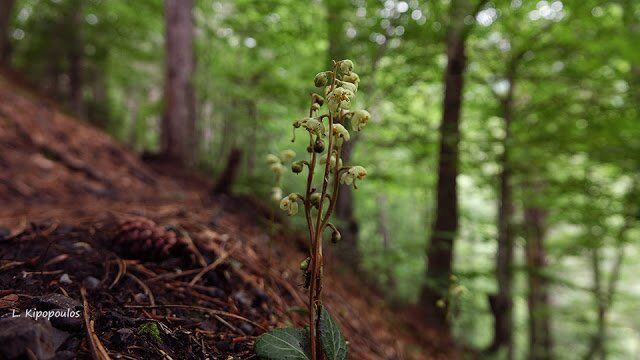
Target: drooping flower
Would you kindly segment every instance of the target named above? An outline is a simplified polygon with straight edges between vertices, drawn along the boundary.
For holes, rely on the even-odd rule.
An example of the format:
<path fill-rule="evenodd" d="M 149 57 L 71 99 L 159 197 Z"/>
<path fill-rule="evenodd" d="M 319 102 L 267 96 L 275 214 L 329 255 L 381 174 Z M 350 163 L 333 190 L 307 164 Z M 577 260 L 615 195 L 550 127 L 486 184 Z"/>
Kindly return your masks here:
<path fill-rule="evenodd" d="M 352 61 L 348 59 L 346 59 L 341 61 L 340 60 L 339 68 L 340 66 L 340 71 L 344 74 L 348 74 L 352 72 L 354 65 Z"/>
<path fill-rule="evenodd" d="M 349 109 L 351 106 L 351 99 L 355 96 L 354 92 L 348 89 L 341 87 L 337 87 L 327 95 L 329 109 L 335 116 L 339 109 Z"/>
<path fill-rule="evenodd" d="M 280 163 L 280 159 L 276 155 L 272 154 L 268 154 L 265 159 L 266 159 L 267 164 L 271 165 L 273 164 Z"/>
<path fill-rule="evenodd" d="M 361 131 L 363 127 L 367 124 L 370 119 L 370 115 L 368 111 L 364 110 L 356 110 L 353 114 L 351 118 L 351 129 L 354 131 Z"/>
<path fill-rule="evenodd" d="M 296 194 L 292 193 L 286 197 L 282 198 L 280 202 L 280 208 L 285 211 L 286 211 L 289 216 L 292 216 L 298 213 L 298 211 L 299 207 L 297 202 L 299 198 Z"/>
<path fill-rule="evenodd" d="M 293 150 L 289 149 L 285 150 L 283 150 L 280 155 L 280 159 L 281 159 L 283 163 L 287 163 L 291 161 L 294 157 L 295 159 L 296 154 Z"/>
<path fill-rule="evenodd" d="M 360 79 L 358 74 L 354 72 L 351 72 L 351 73 L 343 75 L 342 77 L 342 81 L 354 84 L 354 85 L 358 86 Z"/>
<path fill-rule="evenodd" d="M 277 175 L 282 175 L 285 171 L 286 170 L 284 166 L 279 161 L 276 163 L 274 163 L 270 165 L 270 170 Z"/>
<path fill-rule="evenodd" d="M 328 85 L 329 81 L 330 81 L 330 77 L 332 73 L 331 71 L 325 71 L 317 74 L 314 79 L 314 83 L 316 87 L 322 87 Z"/>
<path fill-rule="evenodd" d="M 368 174 L 365 168 L 361 166 L 353 166 L 346 172 L 342 175 L 340 181 L 342 184 L 351 185 L 353 184 L 354 188 L 357 188 L 356 180 L 362 180 Z"/>
<path fill-rule="evenodd" d="M 307 129 L 310 133 L 315 134 L 319 136 L 324 136 L 325 130 L 324 124 L 320 121 L 316 119 L 312 118 L 307 118 L 302 125 L 305 129 Z"/>
<path fill-rule="evenodd" d="M 333 124 L 332 131 L 332 135 L 334 136 L 336 143 L 337 147 L 342 145 L 344 141 L 349 141 L 350 139 L 350 135 L 349 133 L 343 125 L 339 124 Z"/>

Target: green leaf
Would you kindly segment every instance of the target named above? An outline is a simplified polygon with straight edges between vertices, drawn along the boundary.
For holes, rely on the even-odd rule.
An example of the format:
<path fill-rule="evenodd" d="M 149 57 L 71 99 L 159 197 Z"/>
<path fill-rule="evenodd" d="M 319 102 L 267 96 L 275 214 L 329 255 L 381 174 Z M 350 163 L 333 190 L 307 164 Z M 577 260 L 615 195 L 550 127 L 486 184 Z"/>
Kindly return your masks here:
<path fill-rule="evenodd" d="M 308 329 L 294 328 L 280 328 L 261 335 L 256 340 L 254 350 L 257 355 L 262 358 L 272 360 L 280 360 L 284 359 L 291 360 L 310 360 L 311 357 L 309 348 L 310 340 Z"/>
<path fill-rule="evenodd" d="M 345 360 L 347 357 L 347 346 L 339 328 L 335 321 L 323 306 L 320 317 L 320 335 L 322 347 L 325 353 L 327 360 Z"/>

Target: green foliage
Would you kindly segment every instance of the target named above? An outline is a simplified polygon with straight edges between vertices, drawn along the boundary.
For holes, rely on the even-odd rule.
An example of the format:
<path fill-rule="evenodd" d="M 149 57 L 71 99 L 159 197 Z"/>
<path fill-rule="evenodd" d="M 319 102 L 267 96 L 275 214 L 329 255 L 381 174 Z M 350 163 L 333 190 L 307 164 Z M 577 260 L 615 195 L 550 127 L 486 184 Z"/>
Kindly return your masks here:
<path fill-rule="evenodd" d="M 254 351 L 261 358 L 273 360 L 291 359 L 292 360 L 310 360 L 309 339 L 309 334 L 308 329 L 290 328 L 279 328 L 263 334 L 256 339 Z"/>
<path fill-rule="evenodd" d="M 345 360 L 347 357 L 347 345 L 337 324 L 326 309 L 325 307 L 322 307 L 320 318 L 320 337 L 323 349 L 328 360 Z"/>

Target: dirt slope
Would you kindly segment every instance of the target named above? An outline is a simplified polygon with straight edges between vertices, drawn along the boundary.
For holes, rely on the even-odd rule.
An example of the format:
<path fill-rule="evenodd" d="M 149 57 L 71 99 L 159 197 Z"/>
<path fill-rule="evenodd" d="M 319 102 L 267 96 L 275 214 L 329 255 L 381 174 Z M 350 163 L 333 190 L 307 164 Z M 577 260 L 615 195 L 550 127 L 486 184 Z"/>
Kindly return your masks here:
<path fill-rule="evenodd" d="M 304 255 L 304 242 L 273 226 L 265 217 L 268 208 L 251 199 L 242 197 L 209 199 L 202 182 L 183 175 L 179 180 L 166 174 L 168 169 L 150 166 L 105 134 L 62 113 L 51 103 L 10 82 L 0 75 L 0 204 L 0 308 L 0 316 L 11 309 L 24 309 L 38 302 L 43 293 L 57 293 L 82 303 L 81 287 L 87 285 L 88 276 L 100 282 L 85 298 L 89 305 L 89 317 L 95 320 L 95 334 L 111 355 L 122 354 L 131 358 L 202 358 L 249 359 L 254 338 L 266 329 L 287 324 L 303 324 L 306 317 L 298 311 L 305 307 L 306 294 L 300 286 L 301 276 L 295 269 Z M 381 298 L 350 274 L 329 272 L 327 278 L 326 304 L 341 324 L 349 342 L 351 359 L 407 359 L 450 358 L 454 356 L 435 341 L 427 350 L 417 345 L 426 341 L 415 327 L 409 326 L 385 306 Z M 122 222 L 135 216 L 155 221 L 161 234 L 166 227 L 175 232 L 182 245 L 175 257 L 146 258 L 128 248 L 114 246 L 114 237 Z M 87 340 L 86 327 L 66 330 L 70 337 L 58 348 L 82 358 L 89 357 L 92 348 Z M 160 326 L 160 339 L 151 339 L 141 328 L 149 320 Z M 194 278 L 208 263 L 216 266 L 199 278 Z M 144 246 L 155 246 L 153 240 Z"/>

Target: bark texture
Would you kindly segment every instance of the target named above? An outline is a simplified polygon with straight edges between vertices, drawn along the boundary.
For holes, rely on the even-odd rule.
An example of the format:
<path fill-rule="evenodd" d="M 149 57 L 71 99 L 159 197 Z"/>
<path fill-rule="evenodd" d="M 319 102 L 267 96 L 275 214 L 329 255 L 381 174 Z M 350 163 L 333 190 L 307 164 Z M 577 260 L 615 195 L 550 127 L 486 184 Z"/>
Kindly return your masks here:
<path fill-rule="evenodd" d="M 195 162 L 197 141 L 195 121 L 195 101 L 192 81 L 195 65 L 193 51 L 193 21 L 192 16 L 193 0 L 165 0 L 166 44 L 166 54 L 165 106 L 162 127 L 162 153 L 169 159 L 180 162 L 187 167 L 193 166 Z"/>

